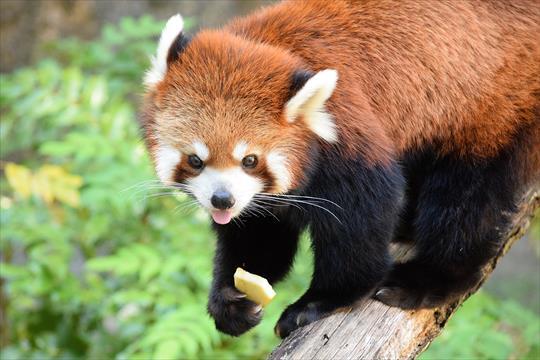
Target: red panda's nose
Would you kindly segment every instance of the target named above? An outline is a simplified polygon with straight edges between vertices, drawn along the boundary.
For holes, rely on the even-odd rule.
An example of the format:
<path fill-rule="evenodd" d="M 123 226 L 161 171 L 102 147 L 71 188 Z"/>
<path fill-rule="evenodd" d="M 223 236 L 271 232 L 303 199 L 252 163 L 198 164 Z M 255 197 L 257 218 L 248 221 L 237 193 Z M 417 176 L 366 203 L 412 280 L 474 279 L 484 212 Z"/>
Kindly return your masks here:
<path fill-rule="evenodd" d="M 230 208 L 235 205 L 235 200 L 231 193 L 225 190 L 219 189 L 221 190 L 217 190 L 212 196 L 211 199 L 211 203 L 216 209 L 225 210 Z"/>

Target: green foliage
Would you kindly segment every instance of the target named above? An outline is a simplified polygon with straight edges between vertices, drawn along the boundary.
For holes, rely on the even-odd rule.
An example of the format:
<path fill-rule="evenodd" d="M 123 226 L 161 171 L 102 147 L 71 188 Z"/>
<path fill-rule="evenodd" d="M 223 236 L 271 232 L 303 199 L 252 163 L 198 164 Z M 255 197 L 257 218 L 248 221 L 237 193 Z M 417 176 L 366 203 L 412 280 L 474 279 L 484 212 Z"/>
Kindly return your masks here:
<path fill-rule="evenodd" d="M 480 291 L 465 302 L 462 306 L 450 320 L 442 334 L 437 339 L 420 358 L 424 360 L 433 359 L 540 359 L 540 316 L 524 308 L 514 301 L 500 301 L 490 296 L 484 292 Z"/>
<path fill-rule="evenodd" d="M 238 358 L 263 358 L 278 343 L 272 329 L 283 308 L 302 294 L 309 281 L 312 263 L 307 238 L 303 238 L 294 271 L 284 283 L 277 286 L 277 299 L 267 307 L 261 325 L 240 338 L 232 338 L 218 333 L 206 312 L 206 300 L 211 278 L 211 260 L 214 242 L 206 215 L 189 207 L 183 195 L 164 195 L 148 181 L 155 177 L 138 134 L 135 104 L 142 89 L 139 84 L 163 23 L 144 17 L 137 20 L 124 18 L 117 27 L 107 26 L 98 40 L 90 42 L 68 39 L 47 46 L 49 58 L 31 67 L 0 76 L 0 148 L 2 175 L 0 179 L 0 255 L 6 323 L 0 325 L 3 338 L 2 359 L 55 359 L 64 358 L 115 359 Z M 498 318 L 494 300 L 472 299 L 449 325 L 440 342 L 433 345 L 426 356 L 436 357 L 451 354 L 472 354 L 491 357 L 495 350 L 500 354 L 537 354 L 537 318 L 514 305 L 502 304 L 505 314 L 518 320 L 509 323 L 512 333 L 501 332 L 504 322 Z M 468 353 L 461 353 L 456 338 L 473 345 Z M 474 336 L 490 346 L 468 341 Z"/>

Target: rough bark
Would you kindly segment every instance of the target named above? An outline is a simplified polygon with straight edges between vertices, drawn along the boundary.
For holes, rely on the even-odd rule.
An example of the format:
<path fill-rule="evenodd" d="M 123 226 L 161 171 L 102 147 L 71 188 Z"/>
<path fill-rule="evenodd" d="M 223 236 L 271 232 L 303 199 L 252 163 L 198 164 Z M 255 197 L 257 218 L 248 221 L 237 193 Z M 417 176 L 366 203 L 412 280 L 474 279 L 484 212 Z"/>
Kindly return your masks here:
<path fill-rule="evenodd" d="M 513 243 L 523 236 L 536 210 L 540 208 L 540 189 L 536 187 L 524 197 L 519 210 L 514 218 L 513 224 L 499 253 L 484 269 L 484 277 L 480 284 L 457 301 L 436 309 L 409 311 L 389 307 L 377 301 L 369 300 L 363 301 L 352 308 L 341 311 L 321 320 L 297 330 L 284 340 L 269 356 L 270 360 L 295 359 L 414 359 L 431 343 L 440 332 L 450 317 L 466 298 L 475 292 L 494 269 L 498 261 L 509 249 Z"/>

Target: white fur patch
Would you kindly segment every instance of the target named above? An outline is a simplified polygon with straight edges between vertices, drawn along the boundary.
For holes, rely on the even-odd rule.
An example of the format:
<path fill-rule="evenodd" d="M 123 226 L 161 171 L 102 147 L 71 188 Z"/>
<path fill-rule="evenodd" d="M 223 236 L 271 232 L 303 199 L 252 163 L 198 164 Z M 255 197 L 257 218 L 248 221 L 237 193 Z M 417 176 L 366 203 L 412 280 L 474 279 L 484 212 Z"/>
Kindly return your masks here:
<path fill-rule="evenodd" d="M 158 146 L 155 154 L 156 168 L 156 172 L 159 178 L 163 183 L 167 183 L 174 180 L 172 178 L 175 169 L 181 160 L 181 152 L 168 145 L 162 144 Z"/>
<path fill-rule="evenodd" d="M 338 77 L 337 71 L 332 69 L 327 69 L 319 72 L 309 79 L 301 89 L 286 103 L 285 110 L 286 117 L 289 122 L 294 122 L 298 117 L 302 115 L 312 131 L 325 140 L 329 142 L 336 142 L 338 137 L 335 124 L 331 115 L 326 112 L 324 107 L 325 103 L 331 96 L 337 83 Z"/>
<path fill-rule="evenodd" d="M 238 142 L 234 149 L 232 154 L 234 159 L 241 161 L 246 154 L 248 148 L 248 144 L 244 141 L 239 141 L 241 142 Z"/>
<path fill-rule="evenodd" d="M 213 209 L 211 202 L 211 198 L 217 189 L 223 189 L 229 191 L 235 199 L 235 204 L 231 209 L 233 216 L 238 215 L 249 203 L 254 195 L 262 190 L 264 187 L 263 183 L 257 178 L 249 175 L 239 167 L 224 169 L 216 169 L 208 165 L 199 175 L 188 180 L 188 184 L 191 188 L 194 195 L 201 204 L 209 210 Z"/>
<path fill-rule="evenodd" d="M 267 165 L 270 170 L 276 178 L 277 185 L 277 189 L 276 189 L 278 193 L 286 193 L 291 185 L 291 174 L 288 168 L 288 164 L 286 156 L 276 150 L 272 150 L 274 151 L 269 152 L 266 158 Z"/>
<path fill-rule="evenodd" d="M 207 146 L 201 141 L 196 141 L 193 143 L 193 147 L 196 155 L 203 161 L 204 161 L 208 160 L 209 156 L 209 150 Z"/>
<path fill-rule="evenodd" d="M 171 17 L 167 22 L 161 34 L 157 49 L 156 55 L 151 57 L 151 68 L 145 73 L 144 84 L 148 87 L 152 87 L 163 79 L 167 70 L 167 55 L 172 44 L 178 35 L 178 34 L 182 32 L 184 24 L 183 20 L 180 14 L 178 14 Z"/>

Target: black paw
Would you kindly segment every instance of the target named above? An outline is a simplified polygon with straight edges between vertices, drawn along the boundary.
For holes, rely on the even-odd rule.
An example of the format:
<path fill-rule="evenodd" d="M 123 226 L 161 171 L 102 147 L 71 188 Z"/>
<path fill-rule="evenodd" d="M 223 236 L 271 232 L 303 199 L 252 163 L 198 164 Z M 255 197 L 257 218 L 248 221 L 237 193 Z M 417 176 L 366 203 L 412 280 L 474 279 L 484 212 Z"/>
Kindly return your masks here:
<path fill-rule="evenodd" d="M 234 336 L 238 336 L 249 330 L 260 322 L 263 314 L 263 311 L 261 306 L 247 299 L 244 294 L 231 287 L 226 287 L 211 294 L 208 306 L 208 311 L 215 321 L 216 328 L 222 332 Z"/>
<path fill-rule="evenodd" d="M 316 303 L 310 303 L 305 306 L 299 306 L 291 305 L 283 312 L 274 329 L 275 332 L 278 337 L 283 338 L 287 337 L 293 331 L 300 327 L 311 323 L 324 317 L 324 313 L 319 310 Z"/>
<path fill-rule="evenodd" d="M 412 262 L 408 263 L 396 264 L 385 281 L 372 297 L 388 305 L 405 309 L 436 308 L 454 301 L 457 299 L 469 289 L 477 284 L 480 279 L 480 271 L 471 271 L 465 274 L 458 274 L 449 270 L 445 271 L 435 268 Z"/>
<path fill-rule="evenodd" d="M 389 306 L 398 307 L 404 309 L 412 309 L 436 307 L 440 302 L 433 299 L 423 292 L 395 286 L 384 287 L 384 286 L 377 290 L 373 297 L 378 300 Z"/>

